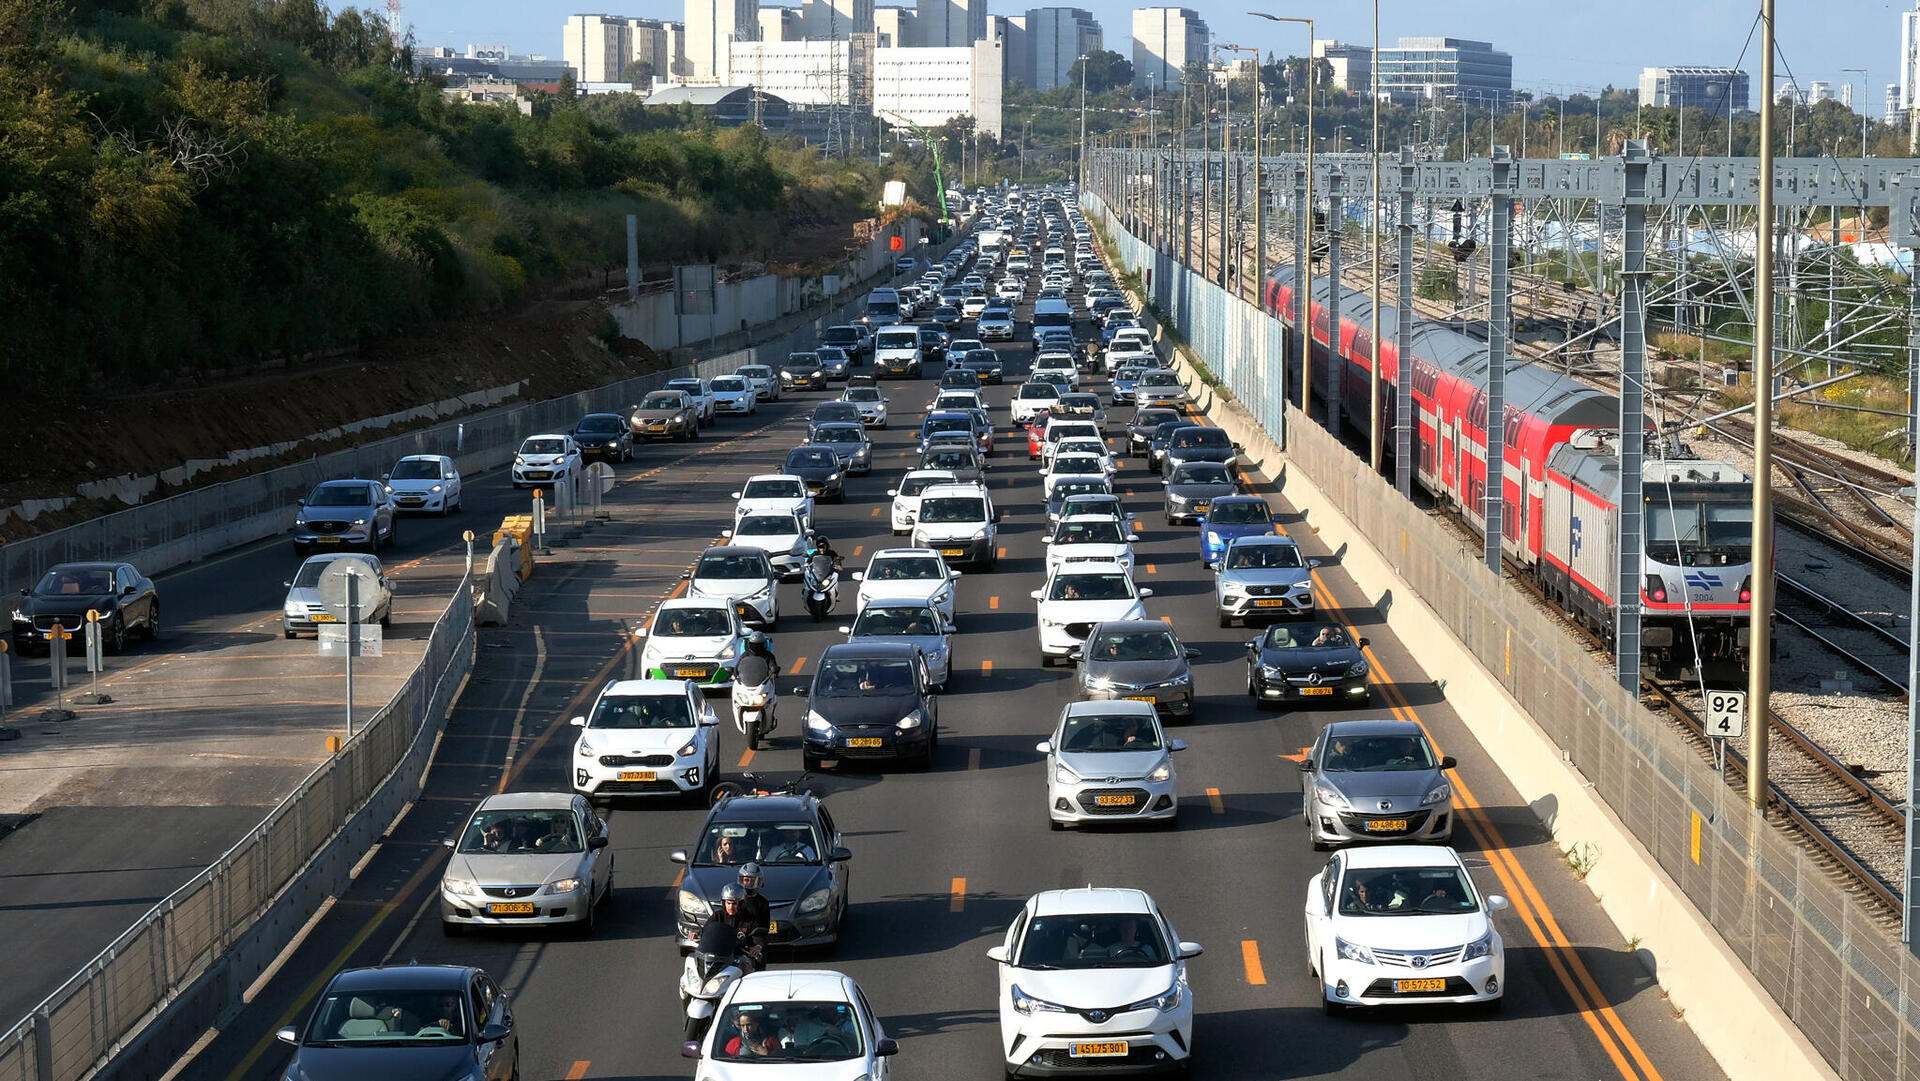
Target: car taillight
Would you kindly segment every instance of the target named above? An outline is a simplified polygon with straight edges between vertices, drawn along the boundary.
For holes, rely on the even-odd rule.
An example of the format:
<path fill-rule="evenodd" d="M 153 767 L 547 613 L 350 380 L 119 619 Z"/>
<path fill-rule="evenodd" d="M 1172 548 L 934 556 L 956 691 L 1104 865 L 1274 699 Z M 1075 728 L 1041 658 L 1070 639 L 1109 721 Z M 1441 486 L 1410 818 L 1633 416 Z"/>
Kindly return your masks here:
<path fill-rule="evenodd" d="M 1649 599 L 1656 602 L 1665 602 L 1667 598 L 1667 590 L 1664 582 L 1660 577 L 1648 575 L 1645 582 L 1644 591 Z"/>
<path fill-rule="evenodd" d="M 1739 601 L 1744 602 L 1750 602 L 1752 598 L 1751 589 L 1751 576 L 1743 581 L 1738 594 Z"/>

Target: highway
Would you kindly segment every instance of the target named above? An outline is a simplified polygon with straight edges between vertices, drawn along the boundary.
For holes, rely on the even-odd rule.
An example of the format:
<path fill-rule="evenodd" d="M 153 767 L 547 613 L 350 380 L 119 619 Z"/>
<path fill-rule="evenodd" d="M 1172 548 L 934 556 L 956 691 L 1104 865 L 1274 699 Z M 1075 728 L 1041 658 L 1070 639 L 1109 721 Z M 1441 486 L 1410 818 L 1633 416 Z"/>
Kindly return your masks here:
<path fill-rule="evenodd" d="M 995 974 L 985 955 L 1024 900 L 1038 890 L 1091 883 L 1146 888 L 1205 955 L 1190 963 L 1196 1006 L 1196 1077 L 1710 1079 L 1722 1076 L 1525 808 L 1451 713 L 1417 654 L 1394 638 L 1304 522 L 1311 512 L 1255 477 L 1307 554 L 1321 558 L 1320 603 L 1372 639 L 1377 693 L 1370 714 L 1418 718 L 1458 761 L 1456 841 L 1484 891 L 1510 896 L 1515 908 L 1497 919 L 1508 946 L 1508 997 L 1499 1014 L 1432 1007 L 1327 1019 L 1305 967 L 1301 910 L 1307 881 L 1325 861 L 1303 837 L 1296 760 L 1329 712 L 1256 713 L 1244 692 L 1243 644 L 1255 631 L 1217 628 L 1193 528 L 1164 526 L 1155 479 L 1132 459 L 1117 482 L 1143 526 L 1137 556 L 1149 614 L 1168 618 L 1187 644 L 1198 646 L 1199 720 L 1171 731 L 1191 746 L 1178 760 L 1182 820 L 1178 831 L 1048 831 L 1041 757 L 1033 748 L 1076 694 L 1071 672 L 1039 665 L 1032 599 L 1042 568 L 1040 480 L 1004 424 L 1004 408 L 1029 358 L 1026 341 L 1003 345 L 1009 383 L 987 393 L 1003 425 L 989 483 L 1005 516 L 999 569 L 960 580 L 953 682 L 941 705 L 942 749 L 934 771 L 846 770 L 815 779 L 854 851 L 847 939 L 832 953 L 775 958 L 776 964 L 835 967 L 857 978 L 903 1049 L 895 1066 L 907 1076 L 999 1077 Z M 442 936 L 434 906 L 447 838 L 483 795 L 502 790 L 565 790 L 572 735 L 566 724 L 607 678 L 636 674 L 631 625 L 679 587 L 679 575 L 730 521 L 731 493 L 748 474 L 775 470 L 821 394 L 799 394 L 698 444 L 648 451 L 610 496 L 612 519 L 541 563 L 506 627 L 481 631 L 479 668 L 452 716 L 420 800 L 244 1011 L 177 1073 L 203 1081 L 278 1081 L 292 1050 L 273 1041 L 275 1028 L 301 1022 L 323 983 L 340 967 L 396 961 L 479 963 L 513 995 L 525 1079 L 684 1078 L 693 1067 L 681 1058 L 668 851 L 690 845 L 704 811 L 680 804 L 620 803 L 611 812 L 616 890 L 592 941 L 564 934 Z M 877 433 L 874 473 L 851 481 L 847 504 L 822 506 L 818 522 L 856 570 L 874 550 L 900 543 L 887 532 L 885 491 L 909 464 L 919 410 L 933 393 L 933 378 L 888 382 L 893 428 Z M 780 779 L 797 774 L 803 700 L 792 694 L 852 609 L 849 588 L 834 622 L 807 621 L 796 585 L 787 585 L 774 644 L 791 675 L 783 681 L 780 726 L 768 747 L 749 755 L 729 721 L 722 724 L 722 763 Z"/>

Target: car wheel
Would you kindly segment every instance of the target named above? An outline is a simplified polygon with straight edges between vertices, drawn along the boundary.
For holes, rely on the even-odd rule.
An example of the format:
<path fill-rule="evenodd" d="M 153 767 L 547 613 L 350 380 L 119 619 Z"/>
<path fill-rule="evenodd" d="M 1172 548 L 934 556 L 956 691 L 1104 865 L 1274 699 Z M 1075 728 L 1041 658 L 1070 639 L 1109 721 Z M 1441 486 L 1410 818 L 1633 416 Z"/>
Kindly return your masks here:
<path fill-rule="evenodd" d="M 296 639 L 298 637 L 297 632 L 290 630 L 284 630 L 283 633 L 285 639 L 290 640 Z"/>
<path fill-rule="evenodd" d="M 126 644 L 127 634 L 124 617 L 117 615 L 106 630 L 105 639 L 106 652 L 117 654 L 123 652 Z"/>
<path fill-rule="evenodd" d="M 597 928 L 597 916 L 598 906 L 594 899 L 590 896 L 586 905 L 584 917 L 576 923 L 574 929 L 578 937 L 585 938 L 593 938 Z"/>
<path fill-rule="evenodd" d="M 1066 824 L 1058 820 L 1054 819 L 1049 814 L 1048 823 L 1051 832 L 1064 832 L 1067 828 Z"/>
<path fill-rule="evenodd" d="M 391 624 L 391 613 L 390 611 L 380 616 L 379 625 L 384 629 L 390 628 Z"/>
<path fill-rule="evenodd" d="M 161 628 L 161 609 L 156 599 L 150 606 L 148 616 L 143 631 L 143 637 L 150 642 L 157 641 L 160 636 Z"/>
<path fill-rule="evenodd" d="M 696 424 L 690 428 L 689 441 L 698 441 L 702 438 L 700 426 Z"/>
<path fill-rule="evenodd" d="M 1325 998 L 1323 990 L 1323 1013 L 1329 1017 L 1339 1017 L 1344 1015 L 1346 1008 L 1344 1004 Z"/>
<path fill-rule="evenodd" d="M 803 752 L 803 770 L 806 772 L 818 772 L 822 770 L 823 766 L 823 761 L 820 757 L 809 752 Z"/>
<path fill-rule="evenodd" d="M 457 922 L 443 919 L 441 922 L 443 933 L 446 937 L 460 937 L 465 934 L 466 928 L 464 925 Z"/>
<path fill-rule="evenodd" d="M 1230 628 L 1234 623 L 1233 617 L 1224 611 L 1217 612 L 1218 624 L 1221 628 Z"/>

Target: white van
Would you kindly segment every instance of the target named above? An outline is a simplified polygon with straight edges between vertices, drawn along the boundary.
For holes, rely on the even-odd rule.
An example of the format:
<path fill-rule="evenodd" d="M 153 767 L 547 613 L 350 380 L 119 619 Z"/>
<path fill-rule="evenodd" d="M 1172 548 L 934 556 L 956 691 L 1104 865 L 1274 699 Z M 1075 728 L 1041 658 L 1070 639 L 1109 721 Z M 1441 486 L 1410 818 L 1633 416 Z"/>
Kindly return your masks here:
<path fill-rule="evenodd" d="M 880 328 L 876 336 L 875 363 L 877 375 L 903 375 L 910 378 L 919 378 L 922 373 L 923 357 L 919 327 L 912 325 L 897 325 Z"/>
<path fill-rule="evenodd" d="M 1043 298 L 1035 302 L 1032 319 L 1032 328 L 1036 334 L 1044 328 L 1051 327 L 1061 327 L 1071 330 L 1074 320 L 1072 309 L 1068 301 L 1056 298 Z"/>

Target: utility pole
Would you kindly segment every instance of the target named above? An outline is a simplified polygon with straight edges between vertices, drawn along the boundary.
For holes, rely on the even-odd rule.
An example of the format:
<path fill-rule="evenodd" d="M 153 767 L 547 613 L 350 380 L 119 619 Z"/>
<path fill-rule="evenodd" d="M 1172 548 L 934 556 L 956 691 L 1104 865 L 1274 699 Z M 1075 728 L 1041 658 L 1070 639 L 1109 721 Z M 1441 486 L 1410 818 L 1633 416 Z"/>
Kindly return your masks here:
<path fill-rule="evenodd" d="M 1750 805 L 1764 816 L 1768 799 L 1768 751 L 1774 581 L 1772 474 L 1772 390 L 1774 315 L 1774 140 L 1773 133 L 1775 41 L 1775 0 L 1761 0 L 1761 85 L 1765 89 L 1759 120 L 1758 234 L 1756 248 L 1756 285 L 1753 387 L 1755 394 L 1753 417 L 1754 436 L 1753 525 L 1751 564 L 1754 568 L 1750 606 L 1748 709 L 1748 797 Z"/>
<path fill-rule="evenodd" d="M 1304 174 L 1304 189 L 1297 201 L 1301 209 L 1301 223 L 1297 230 L 1299 250 L 1296 256 L 1296 267 L 1301 269 L 1294 281 L 1298 357 L 1301 367 L 1301 413 L 1308 416 L 1311 393 L 1311 331 L 1309 325 L 1312 262 L 1311 258 L 1313 202 L 1314 110 L 1314 93 L 1317 70 L 1312 61 L 1312 46 L 1315 34 L 1314 20 L 1303 17 L 1285 17 L 1263 12 L 1247 13 L 1270 21 L 1301 23 L 1307 27 L 1309 49 L 1306 54 L 1307 130 L 1305 134 L 1306 154 Z"/>
<path fill-rule="evenodd" d="M 1369 446 L 1370 469 L 1378 476 L 1383 466 L 1383 389 L 1380 344 L 1381 337 L 1380 248 L 1382 240 L 1381 169 L 1381 144 L 1378 72 L 1379 38 L 1379 0 L 1372 0 L 1373 44 L 1369 62 L 1370 74 L 1369 87 L 1372 101 L 1371 172 L 1371 336 Z M 1396 361 L 1403 368 L 1410 363 L 1410 357 L 1403 350 Z M 1409 271 L 1403 260 L 1399 273 L 1403 276 Z"/>
<path fill-rule="evenodd" d="M 1080 104 L 1080 127 L 1079 140 L 1080 161 L 1079 165 L 1080 185 L 1084 189 L 1087 180 L 1086 159 L 1086 110 L 1088 62 L 1088 54 L 1082 54 L 1078 59 L 1082 70 Z"/>

